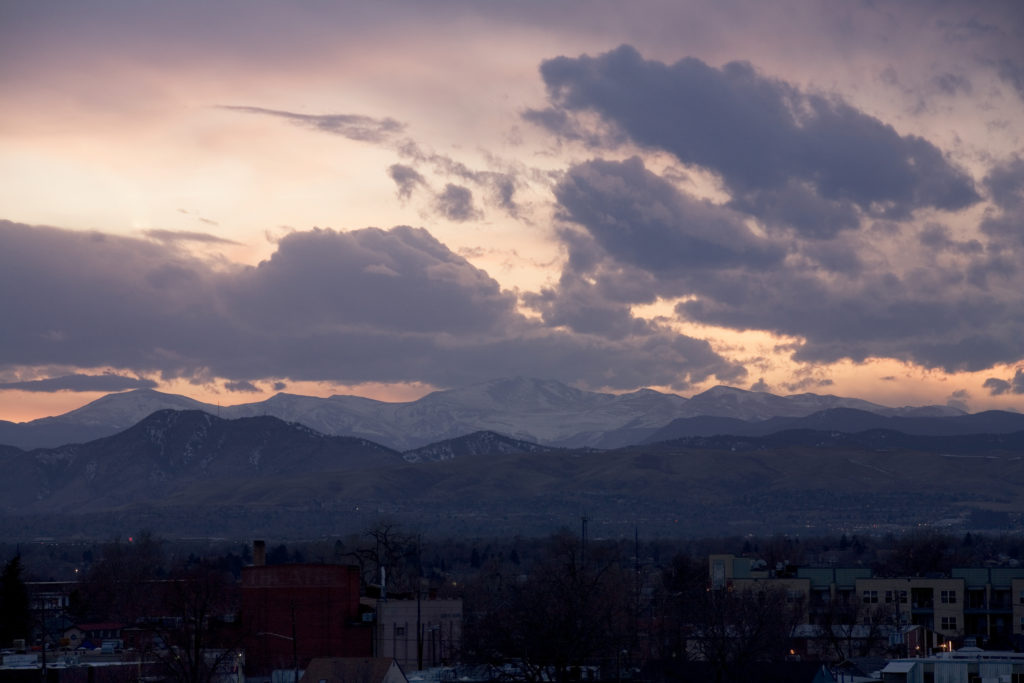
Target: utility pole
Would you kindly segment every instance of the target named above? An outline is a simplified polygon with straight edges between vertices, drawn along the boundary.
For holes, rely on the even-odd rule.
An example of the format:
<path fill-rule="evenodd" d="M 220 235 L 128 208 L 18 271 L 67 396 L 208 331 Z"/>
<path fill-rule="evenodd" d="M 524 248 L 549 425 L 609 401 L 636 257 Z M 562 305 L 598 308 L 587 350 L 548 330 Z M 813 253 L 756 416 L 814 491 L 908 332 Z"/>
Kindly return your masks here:
<path fill-rule="evenodd" d="M 589 519 L 585 513 L 581 517 L 581 569 L 585 567 L 587 536 L 587 527 Z"/>
<path fill-rule="evenodd" d="M 293 683 L 298 683 L 299 679 L 299 674 L 297 648 L 296 624 L 295 611 L 295 604 L 293 600 L 291 606 L 292 646 L 293 662 L 294 676 Z"/>
<path fill-rule="evenodd" d="M 416 626 L 417 650 L 417 670 L 422 672 L 423 666 L 423 640 L 421 616 L 421 606 L 422 584 L 421 582 L 417 584 L 417 603 Z"/>

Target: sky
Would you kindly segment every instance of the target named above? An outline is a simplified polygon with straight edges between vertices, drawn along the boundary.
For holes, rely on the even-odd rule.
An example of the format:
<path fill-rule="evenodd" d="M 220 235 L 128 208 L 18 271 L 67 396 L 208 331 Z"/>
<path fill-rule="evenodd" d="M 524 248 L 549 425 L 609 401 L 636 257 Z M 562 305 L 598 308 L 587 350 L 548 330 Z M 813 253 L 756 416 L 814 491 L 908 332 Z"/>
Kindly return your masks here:
<path fill-rule="evenodd" d="M 280 391 L 309 395 L 356 394 L 384 400 L 412 400 L 430 391 L 512 376 L 554 379 L 587 390 L 622 392 L 647 387 L 688 396 L 720 384 L 761 391 L 850 395 L 888 405 L 949 404 L 969 411 L 1024 407 L 1024 3 L 1005 1 L 661 0 L 398 0 L 386 2 L 0 0 L 0 419 L 19 421 L 65 412 L 113 391 L 150 388 L 226 405 L 262 400 Z"/>

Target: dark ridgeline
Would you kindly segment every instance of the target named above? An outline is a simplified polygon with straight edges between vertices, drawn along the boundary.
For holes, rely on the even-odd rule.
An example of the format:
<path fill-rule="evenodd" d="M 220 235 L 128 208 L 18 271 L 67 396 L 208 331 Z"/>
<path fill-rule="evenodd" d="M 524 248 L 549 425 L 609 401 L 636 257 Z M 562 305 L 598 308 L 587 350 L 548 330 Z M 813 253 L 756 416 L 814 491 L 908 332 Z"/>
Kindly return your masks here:
<path fill-rule="evenodd" d="M 120 533 L 126 511 L 138 525 L 177 535 L 234 535 L 247 533 L 253 523 L 268 533 L 298 537 L 360 527 L 369 515 L 384 512 L 441 533 L 548 533 L 584 509 L 605 520 L 603 534 L 627 535 L 635 525 L 664 536 L 716 533 L 829 532 L 834 529 L 897 529 L 940 520 L 963 527 L 992 510 L 1016 520 L 1023 511 L 1024 433 L 957 434 L 987 420 L 1005 428 L 1013 423 L 992 415 L 921 418 L 882 417 L 836 408 L 799 419 L 773 422 L 789 429 L 771 434 L 694 436 L 609 450 L 555 448 L 487 431 L 467 435 L 401 453 L 361 438 L 324 435 L 301 425 L 265 416 L 226 420 L 198 411 L 159 411 L 119 434 L 90 442 L 30 451 L 0 449 L 1 533 L 43 535 Z M 877 429 L 852 433 L 835 429 L 842 424 L 871 425 L 878 419 L 888 426 L 925 425 L 942 436 Z"/>

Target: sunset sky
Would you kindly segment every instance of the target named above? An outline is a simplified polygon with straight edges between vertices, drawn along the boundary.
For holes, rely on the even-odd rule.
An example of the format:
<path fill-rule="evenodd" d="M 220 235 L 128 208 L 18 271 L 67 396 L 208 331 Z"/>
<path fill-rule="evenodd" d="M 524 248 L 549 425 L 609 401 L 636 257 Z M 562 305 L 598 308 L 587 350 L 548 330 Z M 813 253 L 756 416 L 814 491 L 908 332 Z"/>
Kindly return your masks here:
<path fill-rule="evenodd" d="M 556 379 L 584 389 L 620 392 L 646 386 L 687 396 L 719 384 L 783 394 L 809 392 L 855 396 L 889 405 L 948 403 L 973 411 L 1024 406 L 1024 2 L 673 0 L 417 0 L 391 2 L 122 0 L 0 0 L 0 419 L 20 421 L 64 412 L 112 391 L 150 387 L 224 405 L 262 400 L 280 391 L 323 396 L 348 393 L 405 401 L 431 391 L 510 375 Z"/>

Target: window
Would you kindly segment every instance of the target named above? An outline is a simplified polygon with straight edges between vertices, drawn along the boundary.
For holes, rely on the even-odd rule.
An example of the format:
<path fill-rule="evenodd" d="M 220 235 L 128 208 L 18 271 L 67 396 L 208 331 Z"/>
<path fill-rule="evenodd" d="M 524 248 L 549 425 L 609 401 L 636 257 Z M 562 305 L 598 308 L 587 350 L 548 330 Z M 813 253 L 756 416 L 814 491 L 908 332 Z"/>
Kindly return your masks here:
<path fill-rule="evenodd" d="M 957 628 L 957 621 L 956 617 L 945 617 L 945 616 L 941 618 L 941 629 L 948 631 L 955 631 Z"/>
<path fill-rule="evenodd" d="M 397 624 L 394 628 L 394 634 L 397 638 L 397 636 L 405 636 L 406 632 L 405 626 L 397 626 Z"/>
<path fill-rule="evenodd" d="M 863 593 L 863 602 L 866 603 L 875 604 L 879 602 L 878 591 L 874 590 L 864 590 Z"/>
<path fill-rule="evenodd" d="M 956 604 L 957 600 L 955 590 L 942 590 L 940 593 L 940 602 L 943 604 Z"/>

